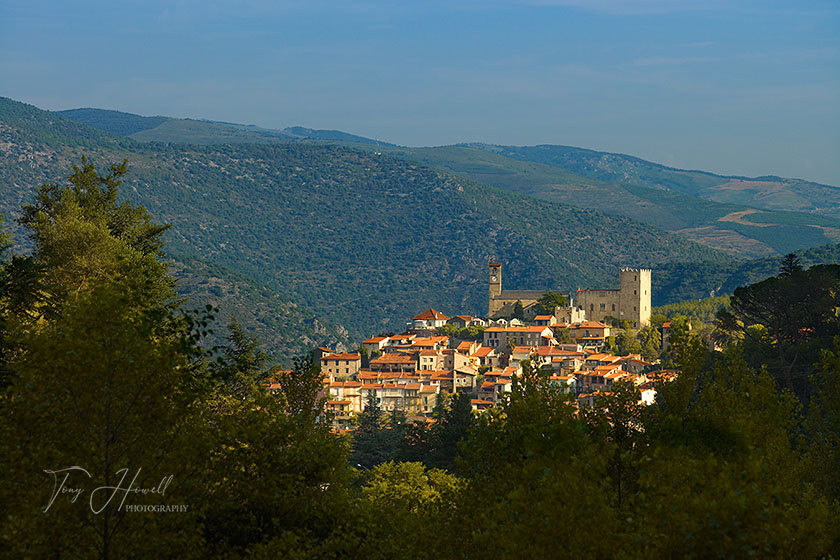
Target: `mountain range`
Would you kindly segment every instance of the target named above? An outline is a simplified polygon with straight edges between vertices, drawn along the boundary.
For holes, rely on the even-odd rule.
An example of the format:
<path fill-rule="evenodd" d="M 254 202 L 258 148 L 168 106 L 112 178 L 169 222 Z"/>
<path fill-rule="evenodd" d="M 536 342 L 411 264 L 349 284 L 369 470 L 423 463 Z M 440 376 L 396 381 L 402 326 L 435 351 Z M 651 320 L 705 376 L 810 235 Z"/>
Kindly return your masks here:
<path fill-rule="evenodd" d="M 216 304 L 224 316 L 234 314 L 280 357 L 301 353 L 316 344 L 351 345 L 372 334 L 401 329 L 407 319 L 432 306 L 447 313 L 487 311 L 486 265 L 493 258 L 506 263 L 505 285 L 527 289 L 613 287 L 620 265 L 653 267 L 655 305 L 726 292 L 761 268 L 773 267 L 780 253 L 831 243 L 840 227 L 831 204 L 840 189 L 801 181 L 765 178 L 748 183 L 791 185 L 801 200 L 798 213 L 778 210 L 779 198 L 766 197 L 766 207 L 715 199 L 734 180 L 700 172 L 682 172 L 626 156 L 585 151 L 575 160 L 575 148 L 468 145 L 421 149 L 400 147 L 341 132 L 294 127 L 276 130 L 230 123 L 143 116 L 95 109 L 80 109 L 55 113 L 0 97 L 0 212 L 12 217 L 40 183 L 60 181 L 83 154 L 100 166 L 127 158 L 132 171 L 122 186 L 123 196 L 147 207 L 159 221 L 174 224 L 167 234 L 167 248 L 181 293 L 197 305 Z M 840 245 L 802 253 L 806 261 L 837 261 Z M 12 219 L 5 222 L 25 249 L 26 245 Z M 716 248 L 714 237 L 730 236 L 730 243 Z M 751 264 L 743 255 L 767 257 Z"/>
<path fill-rule="evenodd" d="M 373 149 L 399 158 L 421 162 L 439 170 L 486 184 L 552 201 L 624 216 L 676 233 L 693 241 L 741 257 L 758 257 L 783 254 L 806 247 L 840 242 L 840 188 L 796 179 L 726 176 L 706 172 L 675 169 L 630 156 L 565 146 L 540 145 L 527 147 L 468 144 L 427 148 L 406 148 L 334 130 L 316 130 L 300 127 L 271 130 L 252 125 L 162 117 L 148 117 L 97 109 L 77 109 L 58 112 L 63 116 L 106 131 L 144 141 L 209 144 L 240 143 L 261 143 L 317 140 L 346 143 L 361 149 Z"/>

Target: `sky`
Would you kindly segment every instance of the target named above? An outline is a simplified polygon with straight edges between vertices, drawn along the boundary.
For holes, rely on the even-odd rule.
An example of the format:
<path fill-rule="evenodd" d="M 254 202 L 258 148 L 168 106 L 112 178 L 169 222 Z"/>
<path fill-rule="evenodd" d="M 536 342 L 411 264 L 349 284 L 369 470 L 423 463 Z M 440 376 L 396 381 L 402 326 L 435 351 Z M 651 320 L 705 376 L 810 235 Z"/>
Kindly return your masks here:
<path fill-rule="evenodd" d="M 51 110 L 93 107 L 143 114 L 218 120 L 278 128 L 295 125 L 339 130 L 409 146 L 480 142 L 514 145 L 561 144 L 629 154 L 671 166 L 744 176 L 777 175 L 840 185 L 840 0 L 637 0 L 462 0 L 437 1 L 316 0 L 164 1 L 0 0 L 0 95 Z"/>

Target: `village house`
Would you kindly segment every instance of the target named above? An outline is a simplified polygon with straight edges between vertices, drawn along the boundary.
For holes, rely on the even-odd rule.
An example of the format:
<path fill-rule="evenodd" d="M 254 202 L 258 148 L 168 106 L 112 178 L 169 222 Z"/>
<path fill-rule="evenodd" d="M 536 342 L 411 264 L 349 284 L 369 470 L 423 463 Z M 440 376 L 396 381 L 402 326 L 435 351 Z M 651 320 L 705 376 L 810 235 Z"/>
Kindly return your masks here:
<path fill-rule="evenodd" d="M 479 367 L 494 367 L 498 366 L 501 358 L 500 352 L 498 352 L 496 348 L 491 346 L 480 346 L 470 357 L 473 361 L 473 363 L 477 363 Z"/>
<path fill-rule="evenodd" d="M 483 336 L 483 346 L 493 347 L 505 351 L 512 346 L 539 346 L 545 344 L 549 338 L 554 338 L 552 330 L 546 326 L 523 326 L 519 327 L 490 327 L 485 330 Z"/>
<path fill-rule="evenodd" d="M 321 372 L 327 376 L 332 380 L 337 378 L 344 379 L 353 379 L 356 375 L 361 367 L 361 354 L 357 353 L 340 353 L 336 354 L 331 354 L 323 356 L 320 360 Z"/>
<path fill-rule="evenodd" d="M 439 328 L 445 325 L 450 318 L 440 312 L 430 308 L 412 319 L 415 329 L 422 329 L 426 328 L 433 329 Z"/>
<path fill-rule="evenodd" d="M 367 339 L 361 343 L 361 347 L 368 351 L 368 355 L 372 355 L 378 352 L 381 353 L 383 349 L 386 345 L 390 337 L 384 336 L 379 336 Z"/>
<path fill-rule="evenodd" d="M 417 353 L 408 354 L 396 353 L 387 353 L 371 360 L 369 367 L 371 371 L 389 371 L 387 372 L 399 371 L 412 372 L 418 369 L 418 358 Z"/>
<path fill-rule="evenodd" d="M 568 330 L 571 337 L 575 342 L 585 347 L 591 347 L 600 348 L 605 342 L 610 335 L 611 330 L 609 326 L 598 321 L 584 321 L 584 322 L 572 325 Z"/>
<path fill-rule="evenodd" d="M 534 318 L 534 324 L 538 326 L 552 326 L 556 324 L 558 319 L 553 315 L 536 315 Z"/>

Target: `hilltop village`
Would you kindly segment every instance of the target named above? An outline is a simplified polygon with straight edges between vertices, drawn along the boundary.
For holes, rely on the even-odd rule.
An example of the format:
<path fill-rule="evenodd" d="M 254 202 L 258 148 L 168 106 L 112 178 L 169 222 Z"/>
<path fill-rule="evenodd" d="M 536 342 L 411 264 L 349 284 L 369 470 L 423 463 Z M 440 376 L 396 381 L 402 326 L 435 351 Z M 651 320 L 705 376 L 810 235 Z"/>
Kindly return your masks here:
<path fill-rule="evenodd" d="M 657 362 L 647 361 L 638 352 L 619 356 L 606 347 L 615 324 L 632 330 L 649 326 L 651 311 L 651 270 L 624 268 L 619 271 L 619 287 L 615 289 L 581 289 L 576 292 L 501 290 L 502 263 L 492 262 L 489 266 L 489 316 L 447 315 L 431 307 L 410 319 L 403 333 L 375 336 L 364 340 L 358 352 L 336 352 L 328 348 L 318 348 L 314 353 L 324 376 L 324 395 L 337 428 L 346 430 L 371 399 L 386 413 L 402 412 L 410 419 L 421 420 L 429 417 L 437 405 L 449 394 L 462 392 L 473 395 L 471 408 L 480 411 L 494 406 L 511 387 L 514 378 L 522 373 L 523 363 L 529 361 L 549 374 L 551 381 L 575 396 L 579 406 L 592 406 L 596 392 L 608 391 L 617 380 L 631 381 L 639 388 L 642 403 L 653 403 L 655 394 L 654 381 L 674 373 L 661 370 Z M 666 322 L 658 340 L 668 341 L 670 324 Z"/>

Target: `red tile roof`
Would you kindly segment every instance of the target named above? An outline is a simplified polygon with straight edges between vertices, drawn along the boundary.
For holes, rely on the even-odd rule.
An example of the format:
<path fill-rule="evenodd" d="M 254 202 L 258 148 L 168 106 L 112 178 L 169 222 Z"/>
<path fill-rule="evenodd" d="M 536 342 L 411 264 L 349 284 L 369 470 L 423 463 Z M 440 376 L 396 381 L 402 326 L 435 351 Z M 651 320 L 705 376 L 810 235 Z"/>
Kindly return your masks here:
<path fill-rule="evenodd" d="M 483 346 L 479 348 L 473 353 L 471 357 L 486 357 L 495 351 L 495 347 Z"/>
<path fill-rule="evenodd" d="M 491 327 L 485 330 L 485 332 L 504 332 L 511 333 L 516 332 L 541 333 L 545 331 L 549 327 L 543 326 L 502 327 L 494 326 L 496 327 Z"/>
<path fill-rule="evenodd" d="M 321 361 L 344 360 L 361 360 L 361 355 L 358 353 L 343 353 L 339 354 L 332 354 L 321 358 Z"/>
<path fill-rule="evenodd" d="M 447 320 L 450 318 L 440 312 L 431 308 L 414 317 L 413 320 Z"/>
<path fill-rule="evenodd" d="M 388 353 L 381 356 L 371 360 L 371 363 L 381 364 L 390 363 L 413 363 L 417 360 L 412 356 L 403 354 L 395 353 Z"/>

